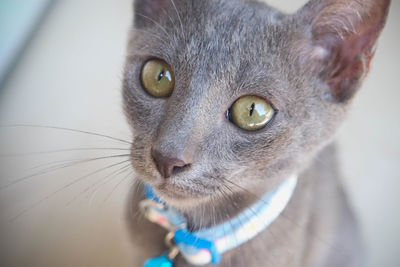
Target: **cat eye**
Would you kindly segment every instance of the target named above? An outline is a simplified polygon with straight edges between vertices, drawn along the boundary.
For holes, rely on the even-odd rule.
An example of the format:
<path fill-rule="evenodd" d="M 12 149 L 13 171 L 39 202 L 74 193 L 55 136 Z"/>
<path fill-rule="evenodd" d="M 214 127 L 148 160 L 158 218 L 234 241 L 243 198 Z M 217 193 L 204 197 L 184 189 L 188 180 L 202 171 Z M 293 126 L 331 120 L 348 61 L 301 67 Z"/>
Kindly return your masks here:
<path fill-rule="evenodd" d="M 172 93 L 174 86 L 175 81 L 174 76 L 172 69 L 169 64 L 162 60 L 157 59 L 153 59 L 146 62 L 143 67 L 141 73 L 141 79 L 142 85 L 147 92 L 152 96 L 160 98 L 165 97 L 169 97 Z"/>
<path fill-rule="evenodd" d="M 255 131 L 261 129 L 266 126 L 268 122 L 272 120 L 275 114 L 274 108 L 266 101 L 262 98 L 257 96 L 243 96 L 236 101 L 228 111 L 229 119 L 240 128 L 249 131 Z"/>

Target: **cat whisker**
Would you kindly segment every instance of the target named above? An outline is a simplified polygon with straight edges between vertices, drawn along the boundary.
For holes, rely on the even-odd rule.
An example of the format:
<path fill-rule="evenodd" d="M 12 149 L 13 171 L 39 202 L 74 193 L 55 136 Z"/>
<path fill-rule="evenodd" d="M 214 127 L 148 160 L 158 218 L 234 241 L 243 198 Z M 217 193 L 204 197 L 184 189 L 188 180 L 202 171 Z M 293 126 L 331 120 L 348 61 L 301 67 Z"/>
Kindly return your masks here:
<path fill-rule="evenodd" d="M 113 137 L 108 135 L 94 132 L 76 129 L 63 127 L 53 126 L 40 125 L 28 124 L 15 124 L 13 125 L 0 125 L 0 129 L 3 128 L 3 129 L 8 128 L 34 128 L 47 129 L 65 131 L 69 132 L 85 134 L 94 136 L 99 137 L 101 137 L 112 140 L 125 143 L 126 144 L 132 145 L 132 142 L 124 140 L 120 138 Z"/>
<path fill-rule="evenodd" d="M 130 164 L 131 163 L 129 163 L 124 166 L 112 172 L 104 177 L 105 178 L 100 179 L 94 183 L 87 187 L 76 195 L 69 201 L 67 202 L 66 206 L 68 206 L 82 195 L 86 193 L 92 189 L 97 189 L 96 185 L 100 184 L 101 187 L 104 183 L 101 183 L 105 180 L 108 180 L 109 177 L 113 176 L 113 178 L 129 170 Z"/>
<path fill-rule="evenodd" d="M 102 186 L 115 179 L 117 176 L 127 172 L 130 168 L 130 164 L 128 164 L 128 167 L 124 170 L 120 172 L 113 177 L 109 177 L 108 179 L 103 179 L 102 182 L 94 187 L 89 191 L 88 192 L 86 196 L 86 199 L 90 199 L 90 201 L 91 203 L 94 198 L 94 197 L 98 191 L 99 191 Z M 133 172 L 133 170 L 130 171 Z"/>
<path fill-rule="evenodd" d="M 128 157 L 131 155 L 129 154 L 122 154 L 118 155 L 115 155 L 102 157 L 94 158 L 87 159 L 76 162 L 65 164 L 60 165 L 62 166 L 57 166 L 46 169 L 42 171 L 37 172 L 33 174 L 21 177 L 11 182 L 4 185 L 0 186 L 0 191 L 2 191 L 10 187 L 32 178 L 52 172 L 81 164 L 106 159 L 120 158 L 124 157 Z"/>
<path fill-rule="evenodd" d="M 116 163 L 112 164 L 90 173 L 86 175 L 80 177 L 59 188 L 51 193 L 36 201 L 29 206 L 18 213 L 10 219 L 10 223 L 13 222 L 31 210 L 35 208 L 41 204 L 45 201 L 50 199 L 57 194 L 70 187 L 96 174 L 117 166 L 121 165 L 131 160 L 126 160 Z"/>
<path fill-rule="evenodd" d="M 146 220 L 146 219 L 142 212 L 138 208 L 134 213 L 134 203 L 135 202 L 131 201 L 129 203 L 129 210 L 128 208 L 129 214 L 129 218 L 132 220 L 142 221 L 142 222 Z M 131 193 L 134 195 L 143 194 L 144 192 L 144 184 L 141 180 L 137 179 L 133 179 L 133 187 L 135 191 Z"/>
<path fill-rule="evenodd" d="M 130 178 L 133 173 L 132 169 L 128 174 L 124 177 L 113 187 L 112 191 L 108 194 L 104 200 L 104 202 L 107 202 L 110 198 L 112 195 L 121 184 L 129 178 Z"/>
<path fill-rule="evenodd" d="M 186 39 L 185 33 L 183 25 L 180 14 L 179 13 L 175 4 L 174 0 L 170 0 L 174 8 L 180 23 L 181 30 L 182 36 L 183 34 L 184 39 Z"/>
<path fill-rule="evenodd" d="M 0 153 L 0 158 L 5 158 L 22 157 L 35 156 L 40 155 L 51 154 L 55 154 L 67 152 L 86 151 L 109 151 L 107 150 L 114 151 L 128 151 L 131 149 L 127 148 L 91 148 L 87 147 L 89 148 L 79 148 L 63 149 L 55 150 L 41 151 L 22 153 L 1 154 Z"/>
<path fill-rule="evenodd" d="M 163 13 L 166 17 L 167 15 L 169 19 L 172 24 L 174 24 L 174 22 L 172 18 L 168 12 L 164 9 L 163 8 Z"/>
<path fill-rule="evenodd" d="M 44 169 L 40 170 L 41 172 L 45 171 L 49 171 L 55 168 L 61 168 L 66 165 L 71 164 L 79 164 L 79 162 L 90 160 L 87 158 L 81 158 L 79 159 L 69 159 L 56 161 L 50 162 L 45 163 L 34 166 L 33 167 L 25 168 L 24 171 L 33 171 L 37 169 L 43 168 Z"/>
<path fill-rule="evenodd" d="M 62 164 L 70 163 L 74 162 L 78 162 L 86 159 L 70 159 L 66 160 L 62 160 L 50 162 L 45 163 L 34 166 L 33 167 L 25 168 L 25 171 L 33 171 L 37 169 L 44 168 L 46 169 L 44 169 L 40 170 L 42 171 L 53 168 L 58 166 L 62 166 Z M 47 168 L 45 168 L 46 166 Z"/>
<path fill-rule="evenodd" d="M 39 175 L 43 174 L 44 175 L 49 173 L 78 165 L 82 164 L 99 160 L 106 159 L 109 157 L 107 155 L 106 157 L 92 158 L 87 158 L 73 159 L 63 160 L 46 163 L 31 167 L 32 168 L 27 168 L 26 171 L 30 171 L 41 168 L 42 168 L 44 169 L 40 170 L 37 174 Z M 36 176 L 36 174 L 31 174 Z M 48 168 L 44 168 L 42 167 L 46 167 Z"/>
<path fill-rule="evenodd" d="M 156 38 L 163 43 L 169 43 L 166 40 L 159 36 L 149 31 L 141 29 L 130 29 L 131 31 L 140 32 L 150 35 Z"/>
<path fill-rule="evenodd" d="M 148 20 L 158 27 L 168 36 L 169 40 L 172 40 L 171 36 L 163 26 L 151 18 L 141 13 L 137 12 L 135 12 L 135 14 L 144 18 Z"/>

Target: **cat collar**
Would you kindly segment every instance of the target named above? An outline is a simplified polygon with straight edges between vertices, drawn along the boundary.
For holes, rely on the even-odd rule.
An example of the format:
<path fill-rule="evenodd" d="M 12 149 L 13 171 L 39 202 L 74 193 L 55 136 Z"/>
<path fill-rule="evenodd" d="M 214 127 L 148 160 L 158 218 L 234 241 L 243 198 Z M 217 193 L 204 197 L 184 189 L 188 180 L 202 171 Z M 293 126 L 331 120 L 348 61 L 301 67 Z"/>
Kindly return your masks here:
<path fill-rule="evenodd" d="M 187 224 L 185 218 L 176 210 L 160 200 L 154 193 L 150 185 L 146 185 L 146 199 L 140 202 L 140 206 L 141 210 L 146 218 L 150 221 L 159 225 L 166 229 L 168 233 L 165 239 L 166 243 L 171 249 L 162 256 L 149 259 L 145 262 L 144 267 L 172 267 L 175 258 L 180 252 L 188 263 L 195 265 L 218 264 L 223 253 L 237 247 L 251 239 L 261 232 L 273 222 L 280 214 L 286 206 L 294 191 L 297 181 L 297 176 L 293 175 L 276 188 L 262 196 L 260 200 L 240 213 L 229 221 L 223 223 L 212 227 L 194 232 L 190 232 L 187 228 Z"/>

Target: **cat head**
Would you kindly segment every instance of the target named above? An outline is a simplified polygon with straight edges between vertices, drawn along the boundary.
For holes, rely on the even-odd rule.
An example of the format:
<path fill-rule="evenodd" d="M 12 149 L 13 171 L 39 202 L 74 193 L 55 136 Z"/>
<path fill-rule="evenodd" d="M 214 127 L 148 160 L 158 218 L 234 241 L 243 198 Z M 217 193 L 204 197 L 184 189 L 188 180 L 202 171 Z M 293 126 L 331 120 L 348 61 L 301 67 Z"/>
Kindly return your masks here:
<path fill-rule="evenodd" d="M 216 200 L 221 195 L 245 194 L 249 192 L 263 192 L 271 189 L 291 174 L 300 172 L 317 152 L 332 139 L 364 77 L 367 73 L 375 50 L 376 41 L 385 23 L 390 0 L 312 0 L 294 14 L 284 14 L 264 4 L 252 1 L 238 0 L 136 0 L 134 22 L 129 39 L 123 86 L 125 112 L 133 130 L 132 163 L 139 179 L 152 185 L 161 198 L 177 208 L 183 209 Z"/>

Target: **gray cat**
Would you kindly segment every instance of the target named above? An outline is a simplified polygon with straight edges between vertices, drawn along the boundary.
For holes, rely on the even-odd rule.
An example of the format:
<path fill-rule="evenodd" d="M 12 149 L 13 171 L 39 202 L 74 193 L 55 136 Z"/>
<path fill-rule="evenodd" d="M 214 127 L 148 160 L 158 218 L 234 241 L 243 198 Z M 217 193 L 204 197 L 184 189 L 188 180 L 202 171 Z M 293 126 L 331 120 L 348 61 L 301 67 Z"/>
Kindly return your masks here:
<path fill-rule="evenodd" d="M 289 202 L 280 215 L 263 231 L 243 244 L 224 253 L 218 266 L 310 266 L 363 266 L 362 246 L 355 221 L 340 183 L 333 141 L 336 130 L 343 120 L 355 94 L 368 71 L 378 37 L 385 24 L 391 0 L 312 0 L 294 14 L 285 14 L 262 3 L 246 0 L 136 0 L 134 25 L 129 39 L 123 86 L 125 111 L 134 134 L 131 156 L 132 164 L 138 175 L 138 182 L 129 206 L 130 226 L 135 255 L 135 266 L 142 266 L 146 259 L 163 254 L 169 248 L 163 243 L 167 232 L 158 225 L 149 222 L 140 215 L 139 205 L 145 197 L 143 185 L 151 186 L 155 194 L 169 207 L 180 212 L 187 224 L 187 230 L 193 232 L 227 222 L 259 201 L 260 197 L 276 188 L 293 175 L 298 177 L 297 185 Z M 174 262 L 177 267 L 192 266 L 180 253 Z"/>

